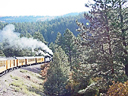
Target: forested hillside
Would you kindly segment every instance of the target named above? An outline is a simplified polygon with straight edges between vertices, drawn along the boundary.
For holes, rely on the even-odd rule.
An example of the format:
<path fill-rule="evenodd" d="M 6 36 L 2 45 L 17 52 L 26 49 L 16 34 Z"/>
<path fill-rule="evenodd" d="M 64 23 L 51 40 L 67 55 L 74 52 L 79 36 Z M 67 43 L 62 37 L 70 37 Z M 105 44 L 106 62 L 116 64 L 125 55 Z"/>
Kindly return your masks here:
<path fill-rule="evenodd" d="M 16 23 L 20 22 L 18 23 L 22 22 L 20 23 L 25 22 L 32 22 L 45 21 L 50 21 L 50 20 L 62 17 L 71 16 L 75 16 L 81 13 L 78 13 L 74 12 L 76 13 L 71 13 L 60 16 L 0 16 L 0 22 L 11 23 L 16 22 Z"/>
<path fill-rule="evenodd" d="M 42 22 L 43 21 L 35 22 L 30 22 L 14 23 L 10 23 L 14 25 L 14 29 L 13 27 L 4 27 L 9 24 L 7 23 L 2 23 L 1 21 L 0 26 L 1 32 L 0 33 L 1 38 L 0 37 L 1 44 L 0 42 L 1 46 L 0 50 L 1 56 L 5 56 L 4 55 L 8 57 L 17 56 L 25 56 L 23 55 L 29 56 L 34 55 L 34 56 L 38 53 L 39 49 L 34 49 L 30 47 L 29 49 L 25 49 L 30 46 L 23 47 L 24 44 L 20 45 L 21 41 L 23 43 L 25 43 L 24 38 L 21 38 L 23 37 L 28 38 L 27 40 L 29 40 L 29 41 L 31 45 L 32 43 L 29 39 L 30 38 L 33 38 L 33 40 L 37 40 L 43 42 L 41 43 L 50 44 L 51 42 L 55 42 L 55 41 L 57 37 L 58 32 L 63 35 L 66 30 L 69 29 L 70 29 L 76 37 L 78 34 L 78 32 L 76 30 L 78 27 L 76 23 L 76 20 L 80 21 L 78 22 L 83 22 L 84 25 L 85 23 L 86 25 L 87 21 L 84 17 L 84 14 L 82 13 L 78 15 L 76 15 L 66 16 L 51 20 L 52 21 L 48 21 Z M 15 38 L 15 33 L 16 35 L 20 36 L 20 38 L 17 37 Z M 5 35 L 4 36 L 2 35 L 1 34 L 3 31 Z M 6 38 L 5 39 L 3 42 L 2 39 L 2 38 Z M 7 31 L 4 32 L 4 30 L 5 30 Z M 5 36 L 6 34 L 8 36 Z M 13 43 L 10 42 L 13 41 Z M 8 32 L 10 31 L 11 33 Z M 16 39 L 17 38 L 18 38 L 18 40 Z M 20 41 L 19 43 L 17 42 Z M 18 46 L 17 48 L 15 47 Z M 32 51 L 33 50 L 35 51 Z M 36 50 L 36 53 L 35 52 Z"/>
<path fill-rule="evenodd" d="M 4 17 L 0 17 L 0 22 L 12 23 L 15 22 L 17 23 L 20 22 L 18 23 L 22 22 L 20 23 L 25 22 L 33 22 L 42 21 L 46 21 L 51 20 L 57 18 L 56 16 L 6 16 Z"/>
<path fill-rule="evenodd" d="M 87 20 L 84 17 L 82 12 L 81 14 L 73 16 L 66 16 L 55 19 L 49 21 L 41 22 L 42 21 L 38 22 L 29 22 L 15 23 L 11 23 L 15 25 L 15 31 L 20 33 L 22 35 L 26 37 L 26 36 L 28 33 L 32 35 L 32 37 L 35 32 L 40 32 L 43 36 L 46 41 L 50 43 L 50 42 L 54 42 L 56 38 L 58 32 L 60 32 L 62 35 L 67 28 L 71 30 L 76 37 L 78 33 L 76 30 L 78 28 L 76 23 L 75 22 L 77 19 L 79 22 L 83 22 L 81 23 L 86 24 Z M 5 23 L 1 23 L 0 28 L 1 29 L 7 24 Z"/>

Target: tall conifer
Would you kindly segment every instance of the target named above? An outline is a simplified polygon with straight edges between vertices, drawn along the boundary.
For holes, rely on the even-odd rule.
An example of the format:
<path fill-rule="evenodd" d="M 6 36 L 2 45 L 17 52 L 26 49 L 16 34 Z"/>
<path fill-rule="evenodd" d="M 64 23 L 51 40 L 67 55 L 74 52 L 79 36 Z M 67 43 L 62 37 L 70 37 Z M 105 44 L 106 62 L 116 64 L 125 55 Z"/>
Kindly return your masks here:
<path fill-rule="evenodd" d="M 62 47 L 58 47 L 58 49 L 56 49 L 56 53 L 55 51 L 53 58 L 53 62 L 50 63 L 50 67 L 47 74 L 47 80 L 44 84 L 44 91 L 46 95 L 47 93 L 47 96 L 63 96 L 68 92 L 65 86 L 67 85 L 68 75 L 69 69 L 67 64 L 68 64 L 67 56 L 66 55 L 62 49 L 60 48 Z"/>

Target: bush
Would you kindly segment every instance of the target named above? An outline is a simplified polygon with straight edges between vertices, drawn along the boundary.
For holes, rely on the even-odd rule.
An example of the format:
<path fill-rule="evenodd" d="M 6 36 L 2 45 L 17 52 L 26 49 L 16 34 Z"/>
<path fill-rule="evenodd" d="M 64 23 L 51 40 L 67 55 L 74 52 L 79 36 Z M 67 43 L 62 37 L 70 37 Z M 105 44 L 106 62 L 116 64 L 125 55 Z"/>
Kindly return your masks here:
<path fill-rule="evenodd" d="M 113 85 L 109 87 L 111 88 L 108 89 L 107 96 L 128 96 L 128 79 L 127 81 L 123 83 L 119 82 L 115 83 L 115 81 L 113 81 Z"/>

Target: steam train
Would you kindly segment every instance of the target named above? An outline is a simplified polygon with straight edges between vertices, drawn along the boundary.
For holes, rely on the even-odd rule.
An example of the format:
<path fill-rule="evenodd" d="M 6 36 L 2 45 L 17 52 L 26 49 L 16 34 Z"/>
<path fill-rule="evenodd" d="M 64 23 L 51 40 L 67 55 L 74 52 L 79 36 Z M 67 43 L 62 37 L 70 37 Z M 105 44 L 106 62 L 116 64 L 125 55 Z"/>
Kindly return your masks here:
<path fill-rule="evenodd" d="M 50 62 L 52 60 L 52 56 L 48 55 L 44 55 L 46 56 L 42 56 L 30 57 L 18 57 L 4 58 L 0 58 L 0 77 L 7 73 L 8 72 L 15 69 L 22 67 L 26 67 L 27 66 L 39 64 L 46 63 Z"/>

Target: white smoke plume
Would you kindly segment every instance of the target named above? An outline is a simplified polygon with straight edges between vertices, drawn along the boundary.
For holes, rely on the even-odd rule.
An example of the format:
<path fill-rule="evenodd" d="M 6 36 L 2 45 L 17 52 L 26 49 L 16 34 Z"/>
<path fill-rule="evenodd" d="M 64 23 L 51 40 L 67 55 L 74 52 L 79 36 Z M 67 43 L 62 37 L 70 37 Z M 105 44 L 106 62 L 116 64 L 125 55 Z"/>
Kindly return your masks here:
<path fill-rule="evenodd" d="M 46 55 L 50 55 L 47 53 L 42 52 L 44 51 L 38 50 L 38 52 L 36 52 L 36 56 L 37 55 L 41 54 L 45 56 Z"/>
<path fill-rule="evenodd" d="M 14 32 L 15 30 L 15 26 L 12 24 L 10 24 L 6 26 L 2 29 L 4 30 L 0 30 L 0 35 L 1 39 L 0 40 L 2 41 L 6 39 L 10 40 L 9 41 L 9 46 L 6 47 L 16 48 L 20 47 L 21 48 L 26 48 L 24 49 L 30 48 L 34 49 L 37 48 L 41 48 L 41 49 L 46 51 L 47 52 L 51 54 L 53 54 L 52 50 L 49 49 L 45 44 L 40 41 L 35 40 L 37 39 L 22 37 L 21 39 L 18 35 L 18 33 Z"/>

